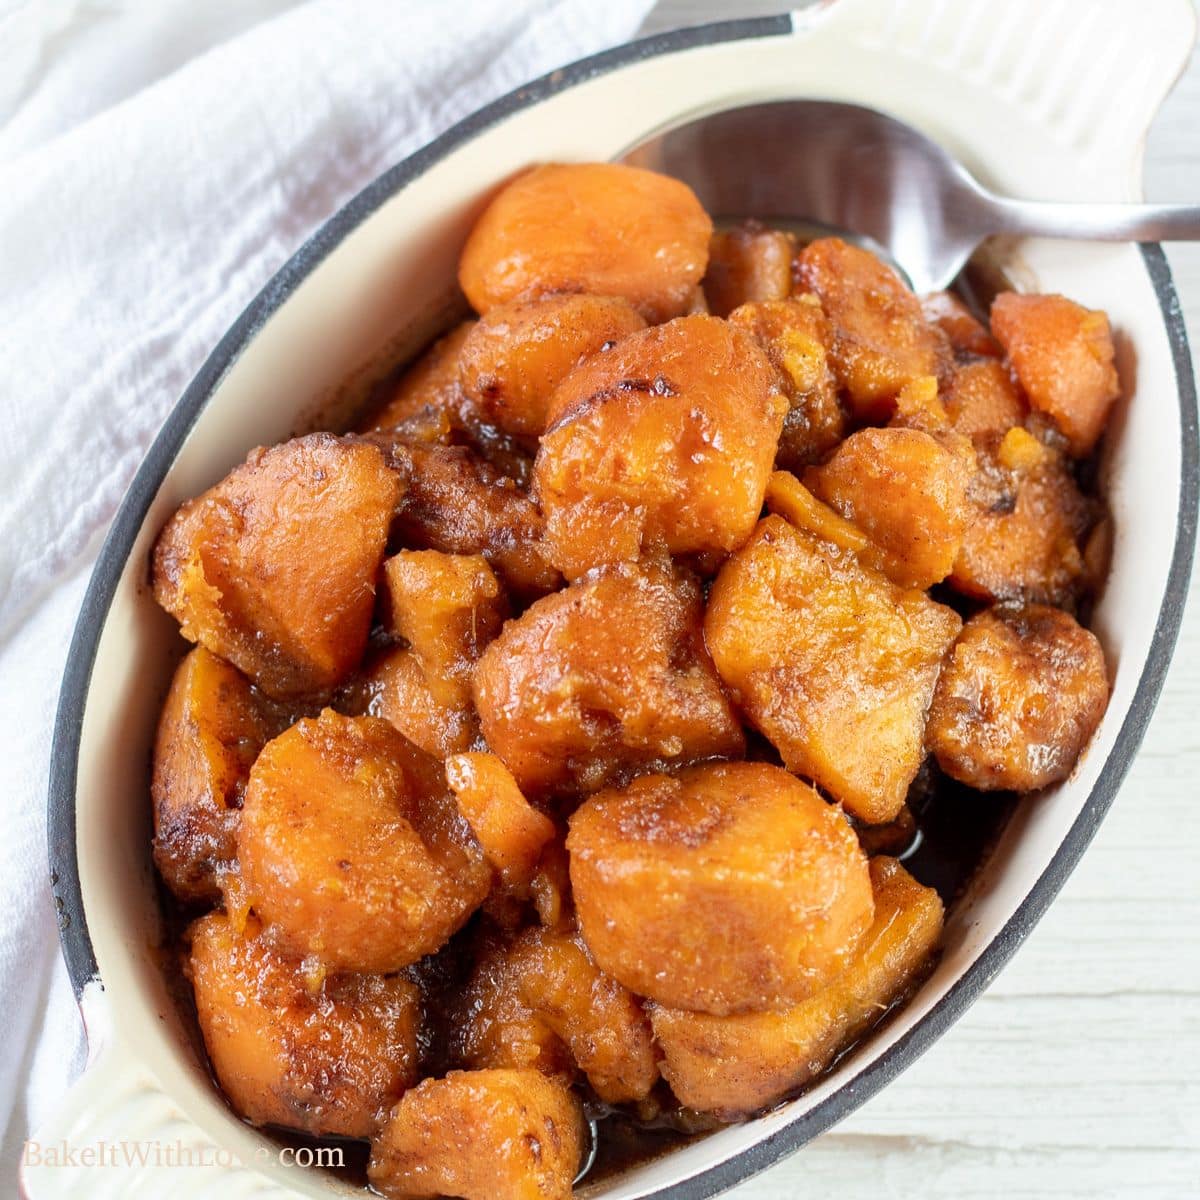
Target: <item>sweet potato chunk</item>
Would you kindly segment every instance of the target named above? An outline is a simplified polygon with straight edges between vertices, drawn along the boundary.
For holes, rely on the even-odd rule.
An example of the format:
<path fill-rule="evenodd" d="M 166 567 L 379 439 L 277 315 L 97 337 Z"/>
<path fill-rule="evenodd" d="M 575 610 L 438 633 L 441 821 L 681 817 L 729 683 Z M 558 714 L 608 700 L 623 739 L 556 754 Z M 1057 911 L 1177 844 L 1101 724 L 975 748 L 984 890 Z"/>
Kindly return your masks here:
<path fill-rule="evenodd" d="M 158 722 L 149 794 L 154 804 L 154 861 L 167 886 L 183 901 L 215 901 L 221 898 L 221 879 L 238 857 L 238 812 L 252 764 L 265 743 L 287 725 L 287 716 L 235 668 L 198 645 L 177 667 Z"/>
<path fill-rule="evenodd" d="M 271 448 L 254 450 L 244 464 L 198 498 L 186 502 L 165 526 L 155 546 L 153 568 L 155 598 L 180 622 L 183 635 L 233 663 L 266 693 L 278 699 L 325 691 L 342 682 L 359 663 L 365 648 L 373 605 L 374 583 L 402 482 L 376 445 L 315 433 Z"/>
<path fill-rule="evenodd" d="M 656 1038 L 664 1054 L 662 1070 L 679 1101 L 688 1107 L 733 1119 L 772 1105 L 825 1072 L 841 1050 L 879 1021 L 891 1005 L 906 994 L 925 971 L 940 936 L 944 911 L 936 892 L 917 883 L 894 858 L 874 858 L 869 865 L 874 894 L 874 920 L 848 969 L 825 989 L 786 1011 L 719 1016 L 652 1005 L 651 1018 Z"/>
<path fill-rule="evenodd" d="M 972 512 L 949 582 L 960 591 L 975 598 L 996 601 L 1069 603 L 1077 592 L 1085 570 L 1080 544 L 1093 521 L 1094 507 L 1081 493 L 1061 457 L 1018 426 L 1012 428 L 996 447 L 979 449 L 979 467 L 967 492 Z"/>
<path fill-rule="evenodd" d="M 904 563 L 895 561 L 884 548 L 871 539 L 856 525 L 811 493 L 795 476 L 783 471 L 775 471 L 769 481 L 766 498 L 768 511 L 781 517 L 791 525 L 811 533 L 817 538 L 853 555 L 866 566 L 878 571 L 894 581 L 908 577 L 908 568 Z"/>
<path fill-rule="evenodd" d="M 301 965 L 278 954 L 252 916 L 242 932 L 226 914 L 215 911 L 192 924 L 189 931 L 191 950 L 187 971 L 193 987 L 199 1024 L 215 1074 L 237 1112 L 252 1123 L 280 1125 L 318 1135 L 371 1136 L 383 1116 L 417 1078 L 420 995 L 417 986 L 404 978 L 365 974 L 326 978 L 313 990 Z"/>
<path fill-rule="evenodd" d="M 154 863 L 171 890 L 185 902 L 218 900 L 220 896 L 220 879 L 236 858 L 236 826 L 250 767 L 264 744 L 287 724 L 286 715 L 252 686 L 236 669 L 198 645 L 184 659 L 176 671 L 158 725 L 154 750 L 151 789 L 155 824 Z"/>
<path fill-rule="evenodd" d="M 994 359 L 981 359 L 957 366 L 943 401 L 950 425 L 955 431 L 976 441 L 1002 437 L 1010 428 L 1022 424 L 1028 412 L 1027 406 L 1006 365 Z"/>
<path fill-rule="evenodd" d="M 438 759 L 469 748 L 478 737 L 478 724 L 472 703 L 446 703 L 436 695 L 417 655 L 407 647 L 387 647 L 370 656 L 360 676 L 353 682 L 352 703 L 344 708 L 353 715 L 368 714 L 386 721 L 424 752 Z"/>
<path fill-rule="evenodd" d="M 800 286 L 818 296 L 833 326 L 832 360 L 854 414 L 863 421 L 883 420 L 893 411 L 896 395 L 904 384 L 917 377 L 938 374 L 938 337 L 924 319 L 920 302 L 893 271 L 868 251 L 835 238 L 823 238 L 806 245 L 797 261 Z"/>
<path fill-rule="evenodd" d="M 792 261 L 796 248 L 795 238 L 785 232 L 763 228 L 755 222 L 748 222 L 735 229 L 715 232 L 710 240 L 708 268 L 703 281 L 707 312 L 723 318 L 741 305 L 752 302 L 784 300 L 792 290 Z"/>
<path fill-rule="evenodd" d="M 516 597 L 528 598 L 549 592 L 562 581 L 558 572 L 550 563 L 542 535 L 542 517 L 526 493 L 512 479 L 468 449 L 456 446 L 405 446 L 396 451 L 405 462 L 408 486 L 396 512 L 394 534 L 410 547 L 467 555 L 482 554 Z"/>
<path fill-rule="evenodd" d="M 498 633 L 507 609 L 502 589 L 485 559 L 479 555 L 454 555 L 433 551 L 401 551 L 384 562 L 383 603 L 385 627 L 408 646 L 382 654 L 367 674 L 368 711 L 387 720 L 424 751 L 439 758 L 467 750 L 477 737 L 477 724 L 471 698 L 471 679 L 480 651 Z"/>
<path fill-rule="evenodd" d="M 464 346 L 477 322 L 465 321 L 434 342 L 404 373 L 383 408 L 371 415 L 363 425 L 364 431 L 387 431 L 403 428 L 419 418 L 436 414 L 454 414 L 454 421 L 462 420 L 466 406 L 466 398 L 461 383 L 460 361 Z"/>
<path fill-rule="evenodd" d="M 475 326 L 462 347 L 462 373 L 464 390 L 483 419 L 512 434 L 535 438 L 545 431 L 550 398 L 557 385 L 580 361 L 645 326 L 645 321 L 628 302 L 614 297 L 568 294 L 495 306 Z"/>
<path fill-rule="evenodd" d="M 940 678 L 930 711 L 926 740 L 945 773 L 976 789 L 1030 791 L 1066 779 L 1102 717 L 1110 694 L 1104 657 L 1097 638 L 1062 610 L 1034 604 L 1018 611 L 986 610 L 967 621 Z"/>
<path fill-rule="evenodd" d="M 636 997 L 597 967 L 578 932 L 571 930 L 527 929 L 510 942 L 495 941 L 480 958 L 464 997 L 463 1010 L 466 1015 L 459 1028 L 460 1054 L 470 1067 L 534 1067 L 569 1081 L 575 1067 L 584 1073 L 599 1097 L 612 1104 L 644 1099 L 659 1076 L 648 1022 Z"/>
<path fill-rule="evenodd" d="M 813 994 L 845 968 L 872 919 L 872 903 L 867 862 L 847 821 L 808 784 L 769 764 L 743 762 L 692 767 L 675 776 L 643 775 L 622 790 L 606 790 L 589 799 L 572 817 L 567 841 L 572 886 L 581 931 L 599 966 L 633 991 L 672 1006 L 720 1014 L 781 1008 Z"/>
<path fill-rule="evenodd" d="M 685 763 L 710 757 L 739 755 L 745 747 L 742 732 L 721 687 L 703 642 L 701 597 L 695 581 L 664 566 L 649 564 L 610 567 L 532 605 L 522 617 L 509 623 L 481 657 L 474 677 L 474 695 L 484 737 L 528 794 L 597 789 L 619 773 L 657 763 Z"/>
<path fill-rule="evenodd" d="M 463 753 L 451 756 L 446 763 L 447 780 L 462 813 L 484 853 L 508 888 L 519 890 L 529 887 L 544 846 L 554 837 L 554 823 L 527 802 L 511 772 L 497 755 L 489 753 Z"/>
<path fill-rule="evenodd" d="M 889 577 L 903 586 L 925 589 L 945 578 L 953 567 L 968 521 L 967 487 L 973 471 L 973 459 L 955 452 L 924 431 L 900 428 L 866 428 L 850 435 L 823 466 L 809 470 L 804 479 L 811 490 L 878 543 L 901 570 Z"/>
<path fill-rule="evenodd" d="M 238 832 L 239 862 L 249 899 L 280 947 L 298 956 L 312 956 L 332 970 L 385 971 L 397 970 L 438 949 L 487 895 L 491 874 L 446 788 L 440 764 L 417 749 L 387 723 L 372 717 L 349 718 L 326 709 L 316 720 L 302 720 L 263 749 L 251 772 Z"/>
<path fill-rule="evenodd" d="M 1103 431 L 1111 406 L 1120 393 L 1110 327 L 1106 313 L 1087 309 L 1059 295 L 1019 295 L 1011 292 L 998 294 L 991 308 L 992 331 L 1005 349 L 1032 407 L 1050 417 L 1069 442 L 1071 453 L 1080 458 L 1091 451 Z"/>
<path fill-rule="evenodd" d="M 938 327 L 946 336 L 953 351 L 960 358 L 984 357 L 998 359 L 1003 356 L 1003 349 L 983 325 L 957 296 L 948 292 L 938 292 L 923 296 L 920 301 L 923 314 L 927 322 Z"/>
<path fill-rule="evenodd" d="M 678 180 L 630 166 L 606 163 L 540 165 L 512 181 L 495 196 L 472 230 L 460 259 L 459 280 L 469 302 L 482 315 L 501 303 L 556 292 L 578 292 L 625 298 L 648 320 L 660 322 L 683 313 L 706 268 L 712 223 L 691 190 Z"/>
<path fill-rule="evenodd" d="M 760 523 L 749 543 L 726 563 L 714 583 L 705 620 L 705 638 L 718 671 L 747 716 L 778 749 L 789 769 L 816 781 L 862 821 L 879 824 L 896 817 L 923 758 L 923 721 L 944 656 L 962 625 L 956 613 L 918 591 L 902 589 L 835 546 L 772 515 Z"/>
<path fill-rule="evenodd" d="M 534 488 L 546 520 L 546 536 L 554 563 L 571 580 L 597 565 L 636 559 L 644 551 L 662 548 L 673 554 L 726 553 L 745 541 L 761 508 L 765 485 L 774 459 L 786 404 L 766 356 L 747 333 L 713 317 L 692 315 L 630 335 L 612 349 L 586 360 L 559 385 L 552 402 L 549 429 L 542 439 L 534 471 Z"/>
<path fill-rule="evenodd" d="M 785 300 L 745 304 L 731 312 L 729 320 L 752 334 L 765 351 L 781 377 L 789 407 L 784 419 L 776 459 L 777 465 L 790 471 L 821 460 L 842 438 L 845 420 L 837 394 L 837 385 L 828 360 L 828 349 L 832 342 L 832 331 L 815 295 L 802 295 Z"/>
<path fill-rule="evenodd" d="M 405 1200 L 428 1197 L 459 1197 L 465 1200 L 569 1200 L 572 1184 L 581 1162 L 585 1133 L 581 1104 L 564 1085 L 533 1070 L 452 1071 L 442 1079 L 430 1078 L 406 1093 L 373 1143 L 368 1175 L 373 1187 L 387 1197 Z"/>

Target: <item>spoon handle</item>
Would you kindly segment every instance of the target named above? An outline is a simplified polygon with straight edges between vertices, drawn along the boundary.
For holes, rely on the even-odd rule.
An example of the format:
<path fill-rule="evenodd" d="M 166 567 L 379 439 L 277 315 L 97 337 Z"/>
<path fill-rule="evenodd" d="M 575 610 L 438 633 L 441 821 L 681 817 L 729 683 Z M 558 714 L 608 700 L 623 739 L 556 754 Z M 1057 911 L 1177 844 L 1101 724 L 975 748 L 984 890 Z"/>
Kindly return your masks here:
<path fill-rule="evenodd" d="M 997 232 L 1023 235 L 1082 239 L 1086 240 L 1143 242 L 1200 240 L 1200 206 L 1179 204 L 1067 203 L 1024 201 L 991 196 Z"/>

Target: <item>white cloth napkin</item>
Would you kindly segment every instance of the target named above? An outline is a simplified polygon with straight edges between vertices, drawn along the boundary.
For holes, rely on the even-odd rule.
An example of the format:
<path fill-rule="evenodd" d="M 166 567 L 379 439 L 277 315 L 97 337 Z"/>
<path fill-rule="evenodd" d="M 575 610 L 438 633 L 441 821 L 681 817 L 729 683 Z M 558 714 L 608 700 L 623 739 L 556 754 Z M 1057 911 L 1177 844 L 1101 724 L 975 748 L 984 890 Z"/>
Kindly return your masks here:
<path fill-rule="evenodd" d="M 374 176 L 483 103 L 560 64 L 632 36 L 652 6 L 649 0 L 429 0 L 317 0 L 288 8 L 286 0 L 45 1 L 0 11 L 0 830 L 0 1122 L 4 1129 L 0 1192 L 7 1195 L 27 1129 L 43 1121 L 82 1064 L 81 1029 L 61 963 L 46 879 L 44 808 L 51 725 L 67 644 L 99 541 L 149 441 L 205 355 L 243 306 L 317 225 Z"/>

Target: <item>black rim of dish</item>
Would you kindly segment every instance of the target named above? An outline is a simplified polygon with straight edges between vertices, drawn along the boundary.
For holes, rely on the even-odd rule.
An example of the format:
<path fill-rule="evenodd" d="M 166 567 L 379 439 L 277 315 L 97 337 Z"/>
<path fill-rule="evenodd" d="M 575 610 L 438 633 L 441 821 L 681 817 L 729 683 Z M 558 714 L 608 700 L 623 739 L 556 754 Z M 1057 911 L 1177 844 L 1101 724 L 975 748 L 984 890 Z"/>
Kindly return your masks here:
<path fill-rule="evenodd" d="M 518 111 L 607 72 L 654 57 L 723 42 L 790 34 L 791 18 L 784 16 L 721 22 L 644 38 L 581 60 L 518 89 L 474 113 L 374 181 L 323 224 L 266 285 L 220 341 L 184 393 L 151 446 L 119 508 L 95 566 L 75 628 L 62 683 L 54 733 L 48 795 L 49 865 L 64 957 L 77 996 L 97 974 L 97 965 L 87 927 L 77 863 L 75 809 L 79 743 L 96 651 L 117 584 L 149 508 L 186 437 L 226 372 L 273 314 L 327 255 L 352 231 L 388 199 L 459 146 Z M 1180 408 L 1181 474 L 1178 523 L 1171 564 L 1149 654 L 1131 704 L 1096 783 L 1054 856 L 997 936 L 929 1012 L 883 1053 L 867 1062 L 834 1093 L 772 1134 L 709 1170 L 651 1193 L 654 1200 L 705 1200 L 771 1166 L 852 1112 L 927 1050 L 982 993 L 1045 912 L 1095 834 L 1131 764 L 1161 691 L 1181 622 L 1190 574 L 1196 533 L 1200 455 L 1195 382 L 1183 317 L 1162 247 L 1148 244 L 1141 249 L 1162 313 L 1171 347 Z"/>

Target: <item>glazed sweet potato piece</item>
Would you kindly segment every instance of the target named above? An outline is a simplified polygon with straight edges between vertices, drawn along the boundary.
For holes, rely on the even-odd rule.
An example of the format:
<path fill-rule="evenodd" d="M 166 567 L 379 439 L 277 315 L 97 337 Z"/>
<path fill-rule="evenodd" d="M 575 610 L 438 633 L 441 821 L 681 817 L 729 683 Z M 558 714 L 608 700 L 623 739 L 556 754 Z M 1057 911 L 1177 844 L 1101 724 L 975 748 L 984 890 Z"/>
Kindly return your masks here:
<path fill-rule="evenodd" d="M 551 403 L 550 427 L 542 439 L 534 470 L 534 490 L 544 515 L 552 560 L 569 580 L 598 565 L 636 559 L 644 552 L 662 548 L 673 554 L 724 554 L 743 543 L 760 511 L 786 408 L 770 361 L 747 333 L 713 317 L 692 315 L 630 335 L 608 352 L 587 359 L 560 384 Z"/>
<path fill-rule="evenodd" d="M 784 232 L 765 228 L 754 222 L 747 222 L 736 229 L 715 232 L 710 240 L 708 268 L 703 281 L 707 312 L 724 318 L 745 303 L 783 300 L 790 294 L 792 287 L 792 262 L 796 249 L 795 238 Z"/>
<path fill-rule="evenodd" d="M 391 971 L 407 965 L 439 948 L 485 898 L 491 874 L 446 788 L 440 764 L 416 748 L 387 723 L 372 717 L 344 717 L 326 709 L 317 719 L 302 720 L 263 749 L 251 772 L 238 832 L 239 863 L 248 898 L 281 948 L 299 957 L 312 956 L 332 970 Z"/>
<path fill-rule="evenodd" d="M 554 836 L 555 828 L 551 820 L 528 803 L 511 772 L 496 754 L 475 752 L 452 755 L 446 762 L 447 781 L 456 798 L 458 806 L 488 860 L 496 869 L 506 887 L 516 890 L 527 890 L 532 880 L 544 847 Z"/>
<path fill-rule="evenodd" d="M 580 1103 L 564 1085 L 533 1070 L 452 1071 L 442 1079 L 429 1078 L 406 1093 L 373 1143 L 368 1175 L 372 1186 L 385 1196 L 405 1200 L 428 1197 L 459 1197 L 465 1200 L 568 1200 L 583 1152 L 585 1129 Z"/>
<path fill-rule="evenodd" d="M 186 902 L 215 901 L 220 898 L 220 879 L 236 858 L 236 826 L 250 767 L 264 744 L 287 725 L 286 715 L 248 682 L 236 669 L 198 645 L 183 659 L 176 671 L 159 720 L 154 748 L 151 788 L 154 816 L 154 859 L 160 873 L 175 895 Z"/>
<path fill-rule="evenodd" d="M 597 967 L 579 933 L 573 930 L 527 929 L 510 942 L 497 939 L 484 949 L 463 998 L 464 1019 L 458 1029 L 459 1052 L 464 1062 L 475 1068 L 531 1066 L 569 1082 L 576 1068 L 585 1074 L 599 1097 L 610 1104 L 645 1099 L 659 1076 L 648 1020 L 635 996 Z"/>
<path fill-rule="evenodd" d="M 942 931 L 943 909 L 936 892 L 917 883 L 894 858 L 874 858 L 869 865 L 874 895 L 874 919 L 848 969 L 826 988 L 788 1010 L 721 1017 L 652 1005 L 651 1022 L 663 1053 L 662 1072 L 678 1099 L 687 1107 L 735 1119 L 776 1103 L 825 1071 L 844 1047 L 876 1024 L 896 1001 L 906 994 L 926 970 Z"/>
<path fill-rule="evenodd" d="M 845 422 L 828 356 L 833 333 L 816 296 L 800 295 L 784 300 L 744 304 L 730 314 L 729 321 L 747 330 L 757 340 L 780 375 L 788 405 L 778 445 L 776 464 L 790 471 L 821 460 L 843 437 Z"/>
<path fill-rule="evenodd" d="M 1023 424 L 1028 412 L 1028 407 L 1007 366 L 994 359 L 981 359 L 959 365 L 955 370 L 950 385 L 942 399 L 951 429 L 976 441 L 1000 438 L 1012 427 Z"/>
<path fill-rule="evenodd" d="M 440 758 L 469 749 L 478 733 L 471 697 L 471 680 L 480 651 L 498 633 L 507 610 L 505 596 L 491 568 L 481 555 L 454 555 L 433 551 L 401 551 L 384 562 L 381 606 L 387 631 L 408 644 L 380 655 L 366 675 L 369 713 L 387 720 L 425 752 Z"/>
<path fill-rule="evenodd" d="M 482 554 L 514 595 L 523 598 L 542 595 L 562 582 L 558 571 L 551 565 L 543 538 L 543 520 L 533 502 L 514 480 L 470 450 L 460 446 L 413 445 L 399 447 L 396 452 L 403 463 L 408 486 L 396 511 L 392 534 L 408 547 L 468 555 Z"/>
<path fill-rule="evenodd" d="M 946 336 L 952 349 L 957 357 L 964 359 L 983 357 L 998 359 L 1004 356 L 1000 345 L 984 326 L 970 311 L 959 297 L 949 292 L 937 292 L 922 297 L 920 302 L 923 315 L 929 324 L 937 326 Z"/>
<path fill-rule="evenodd" d="M 611 163 L 543 164 L 517 177 L 495 196 L 470 233 L 460 261 L 459 281 L 471 305 L 483 315 L 499 304 L 556 292 L 579 292 L 624 298 L 649 321 L 663 321 L 683 313 L 706 268 L 712 223 L 691 190 L 680 181 L 642 169 Z"/>
<path fill-rule="evenodd" d="M 552 393 L 562 379 L 583 359 L 645 327 L 645 321 L 628 302 L 614 297 L 568 294 L 495 306 L 476 324 L 462 346 L 462 375 L 464 391 L 484 419 L 515 436 L 536 437 L 544 432 Z"/>
<path fill-rule="evenodd" d="M 1087 309 L 1059 295 L 1021 295 L 1009 292 L 996 296 L 991 309 L 991 329 L 1004 348 L 1033 408 L 1049 417 L 1067 438 L 1072 454 L 1080 458 L 1090 452 L 1103 432 L 1111 406 L 1120 393 L 1110 326 L 1105 313 Z"/>
<path fill-rule="evenodd" d="M 425 753 L 440 758 L 469 748 L 478 737 L 478 723 L 469 696 L 466 704 L 446 703 L 436 695 L 418 657 L 407 646 L 391 646 L 379 650 L 369 656 L 362 672 L 351 683 L 348 703 L 339 703 L 338 708 L 350 715 L 369 715 L 385 720 Z"/>
<path fill-rule="evenodd" d="M 834 545 L 771 515 L 760 523 L 749 543 L 725 564 L 713 585 L 705 621 L 705 638 L 718 671 L 746 715 L 777 748 L 789 769 L 817 782 L 856 817 L 871 824 L 894 819 L 923 758 L 924 719 L 943 658 L 962 625 L 959 616 L 919 591 L 902 589 Z"/>
<path fill-rule="evenodd" d="M 958 590 L 977 599 L 994 601 L 1070 603 L 1084 578 L 1084 562 L 1080 545 L 1093 521 L 1096 507 L 1082 495 L 1061 457 L 1020 427 L 1012 427 L 996 446 L 979 448 L 978 469 L 967 492 L 972 511 L 949 582 Z"/>
<path fill-rule="evenodd" d="M 781 517 L 791 525 L 815 535 L 818 540 L 829 543 L 855 557 L 866 566 L 885 575 L 894 581 L 907 578 L 909 568 L 902 562 L 894 561 L 888 552 L 861 529 L 814 495 L 793 474 L 776 470 L 768 483 L 766 502 L 769 512 Z"/>
<path fill-rule="evenodd" d="M 341 683 L 360 662 L 365 648 L 373 605 L 375 575 L 383 556 L 389 523 L 403 484 L 374 444 L 314 433 L 271 448 L 254 450 L 244 463 L 201 496 L 185 503 L 168 522 L 154 547 L 153 587 L 158 603 L 179 620 L 184 636 L 233 663 L 267 694 L 278 699 L 325 691 Z"/>
<path fill-rule="evenodd" d="M 384 1115 L 417 1078 L 420 992 L 411 981 L 396 976 L 362 975 L 327 977 L 314 989 L 301 965 L 280 955 L 261 932 L 259 922 L 251 917 L 242 931 L 223 912 L 214 912 L 193 923 L 188 934 L 192 946 L 186 970 L 193 986 L 198 1019 L 213 1070 L 236 1111 L 251 1123 L 280 1125 L 316 1135 L 371 1136 Z"/>
<path fill-rule="evenodd" d="M 595 790 L 620 773 L 657 763 L 685 763 L 711 757 L 741 755 L 745 741 L 703 643 L 701 597 L 697 582 L 664 566 L 647 563 L 606 568 L 533 605 L 519 619 L 509 622 L 479 660 L 474 679 L 475 701 L 486 743 L 509 767 L 522 790 L 535 797 L 551 792 Z"/>
<path fill-rule="evenodd" d="M 975 789 L 1031 791 L 1066 779 L 1105 712 L 1109 691 L 1104 655 L 1096 637 L 1063 611 L 1039 604 L 1015 611 L 989 609 L 968 620 L 940 677 L 930 711 L 926 740 L 944 772 Z"/>
<path fill-rule="evenodd" d="M 962 542 L 969 515 L 967 490 L 974 468 L 974 456 L 959 454 L 923 431 L 900 428 L 866 428 L 848 436 L 823 466 L 807 471 L 804 482 L 820 498 L 857 525 L 886 552 L 898 570 L 888 576 L 903 586 L 925 589 L 949 575 Z"/>
<path fill-rule="evenodd" d="M 920 302 L 891 269 L 866 250 L 834 237 L 815 240 L 803 249 L 796 262 L 800 286 L 818 296 L 834 330 L 831 357 L 853 413 L 863 421 L 885 420 L 893 410 L 896 395 L 904 384 L 917 377 L 937 374 L 939 337 L 925 321 Z"/>
<path fill-rule="evenodd" d="M 450 1029 L 450 1063 L 474 1069 L 533 1069 L 570 1085 L 577 1068 L 565 1043 L 521 996 L 521 981 L 512 957 L 515 939 L 490 927 L 487 933 L 476 938 L 470 954 L 473 967 L 454 1004 Z"/>
<path fill-rule="evenodd" d="M 465 320 L 432 344 L 403 374 L 383 407 L 369 416 L 362 426 L 364 432 L 380 431 L 384 432 L 406 427 L 415 421 L 440 414 L 446 419 L 451 413 L 455 422 L 464 419 L 467 402 L 461 383 L 460 362 L 464 346 L 477 322 Z M 451 422 L 447 419 L 447 434 Z"/>
<path fill-rule="evenodd" d="M 845 968 L 872 919 L 873 908 L 866 860 L 847 821 L 810 786 L 771 764 L 745 762 L 694 766 L 674 776 L 642 775 L 624 789 L 599 792 L 572 815 L 567 841 L 572 887 L 581 931 L 599 966 L 636 993 L 671 1006 L 721 1014 L 783 1008 L 816 992 Z"/>

